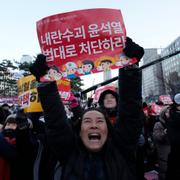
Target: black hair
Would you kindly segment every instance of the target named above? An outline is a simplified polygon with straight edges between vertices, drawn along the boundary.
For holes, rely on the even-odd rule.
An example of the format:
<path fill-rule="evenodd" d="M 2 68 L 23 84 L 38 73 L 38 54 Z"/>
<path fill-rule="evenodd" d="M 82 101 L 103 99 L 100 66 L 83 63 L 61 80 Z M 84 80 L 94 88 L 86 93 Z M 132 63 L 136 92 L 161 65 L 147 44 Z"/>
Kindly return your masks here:
<path fill-rule="evenodd" d="M 98 102 L 100 107 L 104 108 L 104 99 L 107 94 L 111 94 L 115 97 L 117 105 L 118 103 L 118 96 L 117 92 L 114 91 L 109 89 L 104 91 L 100 94 L 100 96 Z"/>

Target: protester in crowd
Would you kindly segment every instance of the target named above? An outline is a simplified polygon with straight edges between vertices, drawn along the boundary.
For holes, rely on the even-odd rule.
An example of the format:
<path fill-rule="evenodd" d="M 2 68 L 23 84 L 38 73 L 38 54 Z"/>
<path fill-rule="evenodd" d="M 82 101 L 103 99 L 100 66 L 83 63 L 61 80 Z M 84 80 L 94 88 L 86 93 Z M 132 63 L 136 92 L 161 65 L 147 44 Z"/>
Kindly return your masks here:
<path fill-rule="evenodd" d="M 4 180 L 3 178 L 5 178 L 5 180 L 31 180 L 33 179 L 33 168 L 34 162 L 36 155 L 36 150 L 34 142 L 32 142 L 32 138 L 30 134 L 29 127 L 29 123 L 27 118 L 24 113 L 20 112 L 16 113 L 18 114 L 12 114 L 7 117 L 3 126 L 3 129 L 0 135 L 0 179 Z"/>
<path fill-rule="evenodd" d="M 117 117 L 118 103 L 118 93 L 114 90 L 108 89 L 104 91 L 100 94 L 100 96 L 98 102 L 100 107 L 104 109 L 107 113 L 111 122 L 113 125 L 116 124 Z M 144 53 L 144 52 L 141 47 L 137 44 L 133 42 L 131 38 L 127 37 L 126 42 L 126 46 L 124 50 L 125 55 L 131 58 L 135 57 L 138 61 L 136 64 L 138 65 L 139 60 L 141 59 Z"/>
<path fill-rule="evenodd" d="M 159 116 L 160 115 L 155 112 L 154 113 L 153 104 L 154 103 L 150 104 L 149 105 L 147 109 L 144 109 L 145 115 L 146 116 L 144 125 L 145 135 L 145 167 L 146 171 L 158 170 L 157 169 L 157 152 L 155 144 L 153 137 L 153 129 L 156 122 L 158 122 Z"/>
<path fill-rule="evenodd" d="M 180 179 L 180 168 L 179 164 L 180 160 L 180 93 L 178 93 L 174 96 L 173 100 L 173 104 L 170 106 L 169 111 L 169 115 L 167 115 L 168 120 L 167 127 L 167 133 L 169 140 L 171 149 L 168 158 L 167 176 L 166 180 L 179 179 Z"/>
<path fill-rule="evenodd" d="M 10 106 L 11 107 L 9 104 L 5 103 L 3 104 L 1 105 L 3 106 L 1 106 L 6 113 L 7 111 L 7 115 L 11 114 Z"/>
<path fill-rule="evenodd" d="M 115 91 L 109 89 L 104 91 L 103 91 L 100 96 L 98 103 L 99 103 L 99 106 L 105 110 L 112 125 L 115 125 L 117 122 L 118 116 L 117 118 L 118 112 L 118 93 Z M 145 144 L 145 140 L 143 130 L 143 128 L 142 131 L 139 137 L 139 139 L 137 145 L 136 157 L 137 173 L 138 180 L 144 180 L 144 173 L 145 169 L 144 168 L 144 164 Z"/>
<path fill-rule="evenodd" d="M 3 124 L 8 115 L 12 114 L 11 113 L 10 110 L 10 106 L 6 103 L 4 103 L 1 107 L 0 111 L 1 117 L 0 121 L 2 125 Z"/>
<path fill-rule="evenodd" d="M 167 124 L 168 119 L 167 118 L 169 109 L 168 107 L 164 109 L 163 109 L 159 116 L 159 121 L 155 123 L 153 131 L 153 139 L 155 143 L 157 151 L 158 164 L 159 168 L 159 180 L 164 180 L 166 179 L 166 175 L 167 165 L 168 155 L 170 151 L 170 146 L 167 133 Z"/>
<path fill-rule="evenodd" d="M 8 125 L 3 124 L 5 125 L 2 127 L 2 131 L 0 134 L 0 180 L 5 180 L 16 179 L 11 177 L 14 176 L 12 175 L 13 173 L 11 170 L 11 166 L 10 162 L 15 162 L 16 156 L 15 146 L 16 140 L 14 136 L 13 132 L 16 127 L 16 124 L 14 118 L 10 118 L 6 120 L 6 124 Z"/>
<path fill-rule="evenodd" d="M 52 148 L 62 166 L 62 179 L 103 179 L 120 180 L 118 179 L 127 180 L 135 180 L 135 159 L 134 155 L 138 138 L 142 127 L 142 122 L 141 81 L 141 73 L 135 64 L 133 65 L 119 70 L 119 99 L 120 101 L 118 109 L 119 113 L 118 118 L 121 120 L 113 128 L 104 111 L 96 108 L 88 109 L 83 112 L 81 119 L 77 125 L 79 128 L 79 132 L 78 136 L 72 129 L 67 122 L 66 114 L 58 92 L 56 83 L 54 82 L 39 83 L 38 92 L 43 109 L 46 123 L 46 131 L 48 143 Z M 41 55 L 42 58 L 37 57 L 36 61 L 30 68 L 31 73 L 39 80 L 41 76 L 45 75 L 48 69 L 45 56 Z M 129 57 L 133 57 L 134 53 L 137 49 L 133 49 L 134 43 L 131 41 L 128 48 Z M 142 47 L 140 47 L 141 58 L 144 52 Z"/>
<path fill-rule="evenodd" d="M 98 102 L 99 106 L 106 111 L 107 114 L 112 125 L 116 125 L 118 117 L 117 118 L 118 112 L 118 99 L 119 99 L 118 95 L 117 90 L 115 90 L 107 89 L 101 93 Z M 136 154 L 136 158 L 137 174 L 138 180 L 144 180 L 144 154 L 145 148 L 144 150 L 145 141 L 143 132 L 143 128 L 142 127 L 142 131 L 139 137 L 137 145 Z M 138 58 L 136 59 L 140 58 L 139 54 L 141 51 L 139 46 L 134 44 L 134 47 L 132 48 L 136 49 L 136 54 L 134 54 L 134 57 Z M 127 40 L 128 42 L 126 43 L 128 43 L 132 40 L 128 38 Z"/>
<path fill-rule="evenodd" d="M 107 113 L 112 124 L 114 125 L 116 122 L 117 118 L 118 102 L 118 96 L 117 92 L 116 92 L 112 90 L 108 89 L 108 90 L 103 91 L 100 96 L 98 102 L 100 107 L 104 109 Z"/>

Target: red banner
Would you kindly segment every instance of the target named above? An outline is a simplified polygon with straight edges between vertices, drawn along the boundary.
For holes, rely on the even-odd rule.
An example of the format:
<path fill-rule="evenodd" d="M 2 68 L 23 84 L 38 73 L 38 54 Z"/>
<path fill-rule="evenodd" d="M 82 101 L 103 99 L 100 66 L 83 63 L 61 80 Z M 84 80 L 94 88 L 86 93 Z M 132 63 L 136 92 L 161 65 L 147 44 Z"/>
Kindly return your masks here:
<path fill-rule="evenodd" d="M 125 45 L 126 37 L 126 31 L 121 12 L 120 10 L 112 9 L 102 9 L 92 9 L 75 11 L 66 13 L 53 15 L 45 18 L 37 22 L 37 30 L 38 38 L 42 53 L 46 55 L 48 63 L 50 66 L 54 65 L 58 67 L 63 77 L 68 78 L 73 78 L 77 76 L 85 75 L 98 72 L 105 71 L 111 69 L 123 67 L 127 65 L 135 63 L 137 59 L 130 59 L 125 56 L 122 52 Z"/>

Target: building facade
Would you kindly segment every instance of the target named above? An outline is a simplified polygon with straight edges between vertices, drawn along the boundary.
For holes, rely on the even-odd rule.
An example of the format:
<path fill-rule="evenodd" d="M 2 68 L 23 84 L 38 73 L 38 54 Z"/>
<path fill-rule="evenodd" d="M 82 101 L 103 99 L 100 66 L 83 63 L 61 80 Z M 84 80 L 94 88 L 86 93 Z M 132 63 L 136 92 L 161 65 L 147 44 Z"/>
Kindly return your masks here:
<path fill-rule="evenodd" d="M 162 64 L 163 74 L 165 82 L 165 89 L 167 94 L 169 94 L 173 95 L 178 92 L 180 92 L 180 53 L 177 54 L 171 57 L 166 59 L 167 60 L 162 61 Z M 172 54 L 176 52 L 180 51 L 180 36 L 175 40 L 168 46 L 164 49 L 163 50 L 161 54 L 162 57 L 166 56 L 170 54 Z"/>
<path fill-rule="evenodd" d="M 17 85 L 13 82 L 15 82 L 13 75 L 14 74 L 10 72 L 6 73 L 5 74 L 2 70 L 2 72 L 0 72 L 1 76 L 0 77 L 0 96 L 12 96 L 17 95 Z"/>
<path fill-rule="evenodd" d="M 180 88 L 180 53 L 166 59 L 159 63 L 157 63 L 148 67 L 143 69 L 142 72 L 142 80 L 143 88 L 142 86 L 143 92 L 142 92 L 144 100 L 145 99 L 152 100 L 152 101 L 156 100 L 160 96 L 158 95 L 168 94 L 173 95 L 178 92 L 179 92 Z M 143 65 L 144 65 L 160 58 L 163 57 L 170 55 L 178 51 L 180 51 L 180 37 L 178 37 L 178 38 L 165 48 L 162 50 L 160 54 L 158 54 L 158 49 L 153 48 L 149 49 L 145 49 L 145 53 L 143 59 Z"/>
<path fill-rule="evenodd" d="M 161 63 L 157 63 L 157 64 L 149 66 L 149 67 L 143 69 L 142 72 L 142 90 L 143 98 L 148 100 L 153 101 L 160 95 L 164 94 L 164 85 L 163 79 L 162 68 Z M 143 59 L 143 65 L 144 65 L 153 61 L 161 57 L 160 56 L 158 53 L 158 49 L 154 48 L 149 48 L 151 49 L 145 49 L 145 53 Z"/>

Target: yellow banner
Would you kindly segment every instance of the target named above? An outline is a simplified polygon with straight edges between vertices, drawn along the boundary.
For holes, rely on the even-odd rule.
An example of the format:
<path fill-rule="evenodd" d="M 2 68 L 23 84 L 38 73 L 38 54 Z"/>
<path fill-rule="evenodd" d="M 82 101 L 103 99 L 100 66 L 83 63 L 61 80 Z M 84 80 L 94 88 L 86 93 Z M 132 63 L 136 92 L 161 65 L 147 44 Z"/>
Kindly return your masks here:
<path fill-rule="evenodd" d="M 37 88 L 37 82 L 34 76 L 33 75 L 29 75 L 20 79 L 17 81 L 18 91 L 18 97 L 20 106 L 24 109 L 25 112 L 43 112 L 38 95 Z M 61 97 L 62 102 L 67 105 L 67 101 L 68 103 L 71 96 L 70 80 L 66 79 L 62 79 L 56 81 L 59 93 Z"/>
<path fill-rule="evenodd" d="M 18 89 L 18 93 L 19 103 L 22 108 L 24 108 L 25 112 L 42 112 L 42 108 L 39 100 L 37 91 L 36 87 L 37 83 L 35 77 L 33 75 L 29 75 L 29 76 L 24 77 L 18 80 L 17 83 Z"/>

